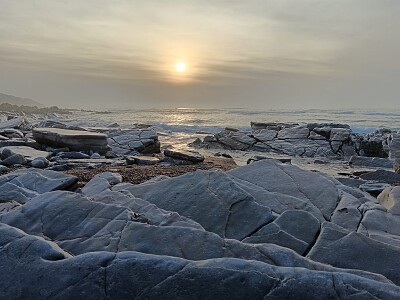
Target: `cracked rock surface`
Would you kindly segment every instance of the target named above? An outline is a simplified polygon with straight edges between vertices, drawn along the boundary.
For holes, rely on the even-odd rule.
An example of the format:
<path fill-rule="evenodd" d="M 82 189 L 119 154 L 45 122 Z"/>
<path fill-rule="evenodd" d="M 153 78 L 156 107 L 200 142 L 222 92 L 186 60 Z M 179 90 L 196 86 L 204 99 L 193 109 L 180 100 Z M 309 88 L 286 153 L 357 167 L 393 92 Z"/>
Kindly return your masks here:
<path fill-rule="evenodd" d="M 20 170 L 0 177 L 1 199 L 0 214 L 0 299 L 64 299 L 68 298 L 103 299 L 285 299 L 396 299 L 400 293 L 400 216 L 398 212 L 398 189 L 392 187 L 383 191 L 378 199 L 356 188 L 346 186 L 325 174 L 303 170 L 295 166 L 269 159 L 225 172 L 213 170 L 195 172 L 172 178 L 161 178 L 136 185 L 122 182 L 120 174 L 110 172 L 97 175 L 81 189 L 75 189 L 76 177 L 46 170 Z M 298 137 L 294 126 L 282 133 L 281 137 Z M 347 134 L 346 128 L 339 128 L 333 132 L 338 139 Z M 270 139 L 270 129 L 260 128 L 260 135 Z M 319 128 L 318 132 L 324 135 L 331 131 L 327 128 Z M 243 143 L 248 141 L 235 134 Z M 303 127 L 303 135 L 310 127 Z"/>

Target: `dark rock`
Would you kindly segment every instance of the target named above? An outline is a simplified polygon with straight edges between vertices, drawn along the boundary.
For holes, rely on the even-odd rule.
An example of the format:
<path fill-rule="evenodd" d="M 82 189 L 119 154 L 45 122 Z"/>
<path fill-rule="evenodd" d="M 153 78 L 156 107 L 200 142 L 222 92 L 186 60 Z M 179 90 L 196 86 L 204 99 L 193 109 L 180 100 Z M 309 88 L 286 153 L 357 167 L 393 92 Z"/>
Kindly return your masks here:
<path fill-rule="evenodd" d="M 6 129 L 0 130 L 0 135 L 1 135 L 8 138 L 24 138 L 24 135 L 20 130 L 11 128 L 10 129 Z"/>
<path fill-rule="evenodd" d="M 352 156 L 349 161 L 349 165 L 353 167 L 358 166 L 364 167 L 385 168 L 392 168 L 393 164 L 391 160 L 383 158 L 377 157 L 372 157 L 356 156 Z"/>
<path fill-rule="evenodd" d="M 8 172 L 9 170 L 6 166 L 0 165 L 0 175 Z M 1 160 L 0 163 L 1 165 Z"/>
<path fill-rule="evenodd" d="M 38 157 L 31 161 L 31 163 L 30 163 L 32 167 L 41 169 L 45 168 L 49 166 L 49 162 L 46 158 L 42 157 Z"/>
<path fill-rule="evenodd" d="M 195 163 L 204 161 L 204 156 L 197 152 L 188 150 L 169 149 L 165 149 L 164 151 L 164 155 L 172 158 L 184 160 L 187 160 Z"/>
<path fill-rule="evenodd" d="M 377 196 L 379 194 L 385 189 L 389 187 L 390 187 L 390 185 L 385 183 L 368 183 L 368 182 L 360 185 L 359 187 L 361 190 Z"/>
<path fill-rule="evenodd" d="M 8 147 L 0 148 L 2 160 L 13 155 L 18 154 L 19 154 L 25 157 L 25 159 L 29 162 L 39 157 L 43 157 L 48 158 L 51 154 L 51 153 L 44 151 L 37 150 L 33 148 L 25 146 L 10 146 Z"/>
<path fill-rule="evenodd" d="M 72 151 L 68 152 L 60 152 L 56 155 L 59 157 L 63 159 L 89 159 L 90 157 L 90 156 L 84 153 L 75 151 Z"/>
<path fill-rule="evenodd" d="M 372 180 L 387 183 L 392 185 L 395 184 L 400 184 L 400 174 L 395 173 L 395 172 L 383 170 L 379 169 L 380 170 L 373 171 L 359 176 L 363 179 L 366 180 Z"/>
<path fill-rule="evenodd" d="M 12 155 L 3 160 L 2 161 L 1 163 L 5 166 L 22 165 L 26 164 L 27 162 L 27 161 L 23 155 L 19 154 L 16 154 Z"/>

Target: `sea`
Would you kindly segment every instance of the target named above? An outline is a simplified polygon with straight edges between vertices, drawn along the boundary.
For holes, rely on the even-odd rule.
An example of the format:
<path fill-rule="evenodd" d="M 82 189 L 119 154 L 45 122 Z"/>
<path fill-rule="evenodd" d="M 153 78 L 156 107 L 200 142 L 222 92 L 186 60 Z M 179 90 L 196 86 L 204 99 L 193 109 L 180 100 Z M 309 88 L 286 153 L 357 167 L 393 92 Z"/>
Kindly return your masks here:
<path fill-rule="evenodd" d="M 346 110 L 324 110 L 318 109 L 296 110 L 258 110 L 239 108 L 213 109 L 177 108 L 171 109 L 114 110 L 81 112 L 70 117 L 77 118 L 95 125 L 117 123 L 122 127 L 128 128 L 135 124 L 146 124 L 154 126 L 163 141 L 173 144 L 186 144 L 192 141 L 197 137 L 203 137 L 204 135 L 216 133 L 227 127 L 237 128 L 241 130 L 250 130 L 250 122 L 277 122 L 322 123 L 329 122 L 349 124 L 355 133 L 370 133 L 379 128 L 388 128 L 400 132 L 400 110 L 389 109 L 385 110 L 381 109 L 377 110 L 364 109 Z"/>

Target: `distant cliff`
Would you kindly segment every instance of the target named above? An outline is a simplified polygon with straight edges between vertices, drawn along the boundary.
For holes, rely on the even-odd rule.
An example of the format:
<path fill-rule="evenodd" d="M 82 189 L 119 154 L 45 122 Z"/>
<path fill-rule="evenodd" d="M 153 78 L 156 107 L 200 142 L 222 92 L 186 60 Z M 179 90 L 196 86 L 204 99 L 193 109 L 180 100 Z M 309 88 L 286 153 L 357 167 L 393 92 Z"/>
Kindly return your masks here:
<path fill-rule="evenodd" d="M 0 94 L 0 104 L 4 103 L 8 103 L 13 105 L 24 106 L 28 106 L 32 107 L 36 106 L 36 107 L 40 108 L 44 107 L 44 105 L 36 101 L 26 98 L 22 98 L 14 96 L 1 93 Z"/>

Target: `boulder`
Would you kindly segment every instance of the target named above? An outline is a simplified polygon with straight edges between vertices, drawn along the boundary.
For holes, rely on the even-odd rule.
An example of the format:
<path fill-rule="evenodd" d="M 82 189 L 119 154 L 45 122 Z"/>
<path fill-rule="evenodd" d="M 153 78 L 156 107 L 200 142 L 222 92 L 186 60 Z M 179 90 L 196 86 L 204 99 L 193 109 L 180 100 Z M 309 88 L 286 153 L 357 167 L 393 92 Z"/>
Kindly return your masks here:
<path fill-rule="evenodd" d="M 166 149 L 165 148 L 164 153 L 165 156 L 177 159 L 190 161 L 196 163 L 205 161 L 204 160 L 204 156 L 199 153 L 195 151 L 186 150 L 178 149 Z"/>
<path fill-rule="evenodd" d="M 105 153 L 109 150 L 107 136 L 106 134 L 85 131 L 54 128 L 34 128 L 33 131 L 33 138 L 39 143 L 51 146 L 58 147 L 67 147 L 72 150 L 79 151 L 88 151 L 92 150 L 101 153 Z"/>
<path fill-rule="evenodd" d="M 386 187 L 378 196 L 378 199 L 379 203 L 383 205 L 390 213 L 396 215 L 400 215 L 400 186 L 394 186 L 396 187 L 388 186 L 390 187 Z"/>
<path fill-rule="evenodd" d="M 30 163 L 32 167 L 42 169 L 48 167 L 50 162 L 44 157 L 38 157 L 33 160 L 32 159 L 31 163 Z"/>
<path fill-rule="evenodd" d="M 2 160 L 1 164 L 2 164 L 5 166 L 22 165 L 27 164 L 27 161 L 23 155 L 19 154 L 14 154 L 10 156 L 3 160 Z"/>

